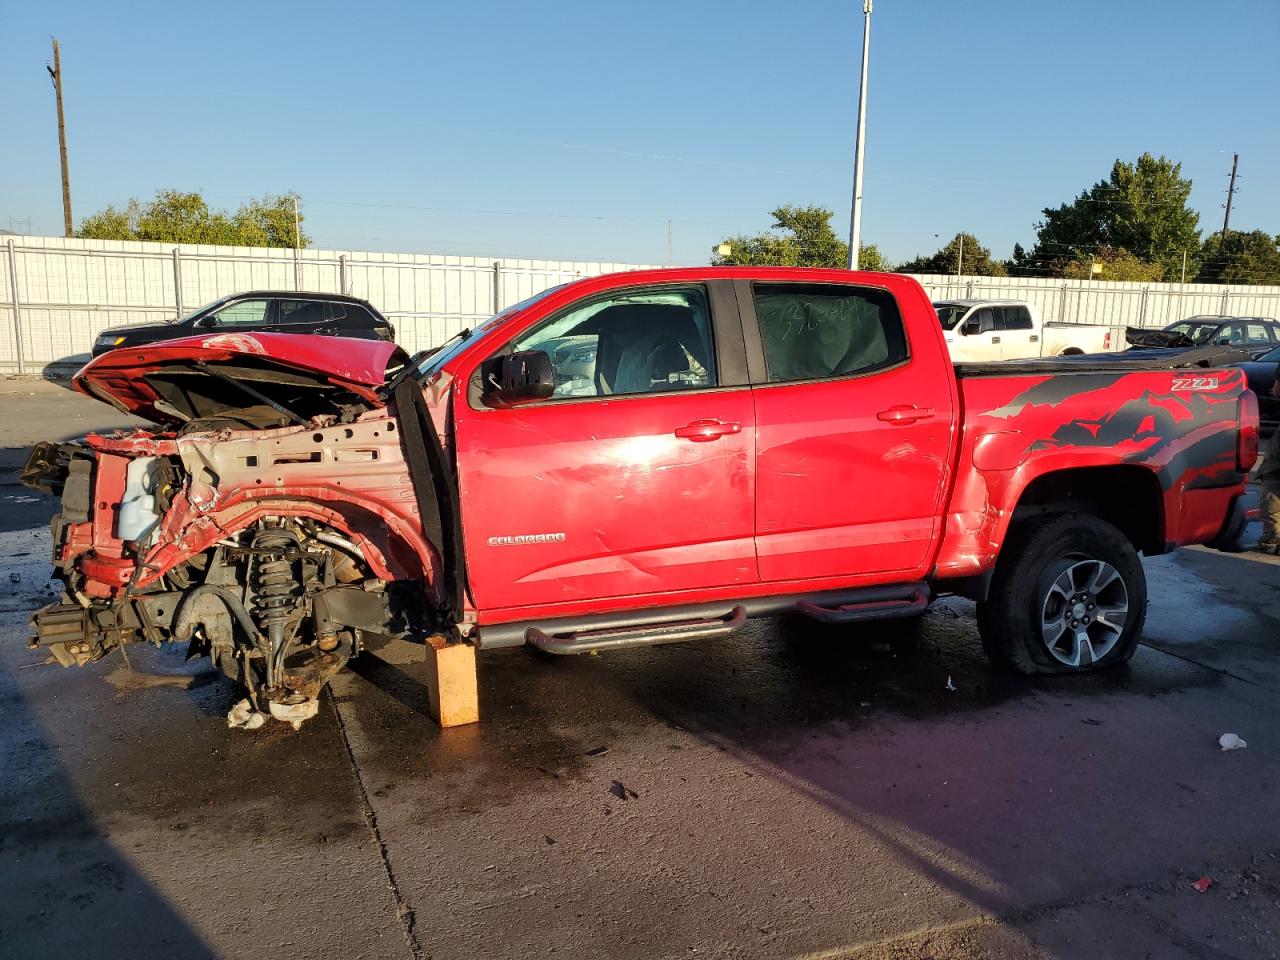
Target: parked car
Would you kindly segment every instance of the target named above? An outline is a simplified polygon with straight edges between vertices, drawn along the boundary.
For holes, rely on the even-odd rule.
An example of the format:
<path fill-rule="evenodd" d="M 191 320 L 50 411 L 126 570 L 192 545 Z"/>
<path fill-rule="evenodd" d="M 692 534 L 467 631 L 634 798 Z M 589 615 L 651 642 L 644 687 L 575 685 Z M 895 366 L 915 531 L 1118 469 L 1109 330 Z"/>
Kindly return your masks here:
<path fill-rule="evenodd" d="M 113 349 L 184 338 L 203 331 L 304 333 L 367 339 L 394 340 L 395 331 L 391 323 L 366 301 L 342 295 L 291 291 L 287 292 L 253 291 L 223 297 L 173 321 L 151 324 L 122 326 L 105 329 L 95 340 L 91 353 L 95 357 Z"/>
<path fill-rule="evenodd" d="M 53 528 L 54 567 L 68 594 L 35 614 L 36 643 L 67 665 L 98 660 L 120 643 L 180 641 L 247 686 L 256 710 L 296 722 L 315 713 L 318 692 L 371 637 L 406 635 L 486 649 L 525 644 L 560 655 L 733 634 L 750 618 L 790 611 L 833 625 L 919 616 L 936 594 L 975 598 L 983 644 L 994 662 L 1024 673 L 1082 673 L 1129 661 L 1143 628 L 1148 593 L 1139 554 L 1158 555 L 1188 543 L 1234 544 L 1245 524 L 1245 479 L 1258 451 L 1257 411 L 1241 370 L 1194 368 L 1180 355 L 1152 366 L 1121 356 L 955 365 L 925 291 L 908 276 L 828 270 L 713 267 L 638 271 L 577 280 L 509 308 L 433 354 L 409 361 L 394 344 L 266 334 L 187 340 L 105 354 L 76 374 L 75 388 L 156 423 L 156 428 L 37 445 L 21 475 L 27 485 L 62 496 Z M 596 343 L 590 391 L 557 396 L 563 342 L 580 336 Z"/>
<path fill-rule="evenodd" d="M 1132 347 L 1140 349 L 1162 348 L 1177 349 L 1190 349 L 1206 346 L 1221 346 L 1234 348 L 1256 356 L 1269 350 L 1280 343 L 1280 323 L 1271 318 L 1257 317 L 1235 317 L 1199 315 L 1176 322 L 1160 330 L 1130 327 L 1126 331 L 1126 340 Z"/>
<path fill-rule="evenodd" d="M 1273 396 L 1273 386 L 1280 377 L 1280 345 L 1270 351 L 1259 356 L 1254 360 L 1235 364 L 1245 371 L 1249 387 L 1257 396 L 1259 405 L 1262 428 L 1269 432 L 1280 427 L 1280 399 Z"/>
<path fill-rule="evenodd" d="M 1043 323 L 1035 305 L 1021 301 L 960 299 L 935 302 L 933 306 L 945 333 L 944 339 L 955 362 L 978 362 L 1107 352 L 1112 349 L 1113 331 L 1105 326 L 1053 322 Z"/>

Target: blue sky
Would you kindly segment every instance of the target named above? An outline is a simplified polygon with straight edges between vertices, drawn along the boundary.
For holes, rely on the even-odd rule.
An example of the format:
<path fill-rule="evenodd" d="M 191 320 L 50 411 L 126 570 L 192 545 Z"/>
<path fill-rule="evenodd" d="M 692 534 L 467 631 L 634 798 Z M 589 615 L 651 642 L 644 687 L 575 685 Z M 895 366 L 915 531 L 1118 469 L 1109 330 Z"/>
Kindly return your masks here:
<path fill-rule="evenodd" d="M 762 230 L 777 203 L 819 203 L 833 209 L 838 233 L 847 233 L 861 27 L 860 0 L 520 2 L 117 4 L 0 1 L 0 228 L 62 233 L 53 94 L 44 68 L 52 34 L 62 41 L 75 216 L 166 187 L 201 190 L 218 207 L 270 192 L 299 191 L 316 247 L 664 262 L 669 218 L 677 263 L 706 263 L 712 245 L 726 233 Z M 1220 227 L 1231 153 L 1242 155 L 1233 226 L 1280 233 L 1280 4 L 1273 0 L 1203 3 L 1186 0 L 1076 0 L 877 0 L 873 23 L 863 236 L 896 260 L 932 250 L 961 228 L 973 232 L 999 256 L 1033 240 L 1040 207 L 1061 203 L 1106 174 L 1116 157 L 1132 160 L 1145 149 L 1182 161 L 1204 228 Z"/>

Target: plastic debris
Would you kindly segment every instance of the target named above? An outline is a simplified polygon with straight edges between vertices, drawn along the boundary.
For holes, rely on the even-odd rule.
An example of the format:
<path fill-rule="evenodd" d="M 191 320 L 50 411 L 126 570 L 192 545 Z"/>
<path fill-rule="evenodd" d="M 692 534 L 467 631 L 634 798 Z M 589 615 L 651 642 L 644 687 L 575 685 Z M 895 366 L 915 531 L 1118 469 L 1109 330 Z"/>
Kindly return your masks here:
<path fill-rule="evenodd" d="M 266 715 L 256 710 L 248 699 L 243 699 L 233 706 L 227 715 L 227 721 L 228 727 L 234 729 L 253 730 L 259 728 L 265 723 Z"/>
<path fill-rule="evenodd" d="M 1237 735 L 1233 733 L 1224 733 L 1218 741 L 1222 751 L 1228 751 L 1247 748 L 1247 743 Z"/>
<path fill-rule="evenodd" d="M 945 686 L 945 690 L 949 691 L 954 692 L 958 689 L 953 682 L 952 678 L 949 674 Z"/>
<path fill-rule="evenodd" d="M 1191 884 L 1194 889 L 1201 893 L 1207 892 L 1213 883 L 1212 879 L 1206 876 L 1198 879 Z"/>

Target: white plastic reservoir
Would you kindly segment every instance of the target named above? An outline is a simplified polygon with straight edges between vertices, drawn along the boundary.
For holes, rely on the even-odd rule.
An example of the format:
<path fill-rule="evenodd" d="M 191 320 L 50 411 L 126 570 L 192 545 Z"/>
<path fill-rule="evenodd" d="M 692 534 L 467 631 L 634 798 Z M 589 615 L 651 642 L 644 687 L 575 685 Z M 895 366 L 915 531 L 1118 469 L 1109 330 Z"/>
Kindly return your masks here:
<path fill-rule="evenodd" d="M 156 457 L 140 457 L 131 461 L 126 470 L 126 484 L 117 523 L 117 535 L 121 540 L 132 541 L 143 537 L 158 518 L 155 501 Z"/>

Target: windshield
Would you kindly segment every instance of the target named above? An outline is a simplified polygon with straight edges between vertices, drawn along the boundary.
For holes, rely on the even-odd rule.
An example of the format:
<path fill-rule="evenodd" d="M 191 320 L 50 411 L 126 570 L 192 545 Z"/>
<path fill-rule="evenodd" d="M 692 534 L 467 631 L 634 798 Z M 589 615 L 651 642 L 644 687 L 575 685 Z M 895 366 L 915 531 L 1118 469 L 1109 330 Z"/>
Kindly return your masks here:
<path fill-rule="evenodd" d="M 943 330 L 953 330 L 970 308 L 966 305 L 943 303 L 935 303 L 933 305 L 938 315 Z"/>
<path fill-rule="evenodd" d="M 227 298 L 223 297 L 203 305 L 198 308 L 183 315 L 166 320 L 165 322 L 174 324 L 186 322 L 203 313 L 218 304 L 223 302 Z"/>
<path fill-rule="evenodd" d="M 1221 325 L 1220 323 L 1211 323 L 1183 321 L 1171 325 L 1166 328 L 1166 332 L 1179 333 L 1184 335 L 1197 344 L 1203 344 L 1207 342 Z"/>
<path fill-rule="evenodd" d="M 1280 347 L 1277 347 L 1257 358 L 1258 361 L 1267 362 L 1280 362 Z"/>
<path fill-rule="evenodd" d="M 489 330 L 509 317 L 529 307 L 565 285 L 561 284 L 549 288 L 509 307 L 485 320 L 473 328 L 462 331 L 424 359 L 418 368 L 418 377 L 426 377 L 441 369 L 446 363 L 459 353 L 472 338 Z"/>

